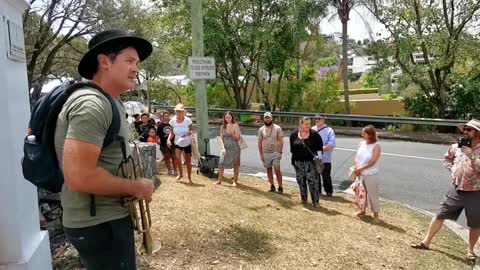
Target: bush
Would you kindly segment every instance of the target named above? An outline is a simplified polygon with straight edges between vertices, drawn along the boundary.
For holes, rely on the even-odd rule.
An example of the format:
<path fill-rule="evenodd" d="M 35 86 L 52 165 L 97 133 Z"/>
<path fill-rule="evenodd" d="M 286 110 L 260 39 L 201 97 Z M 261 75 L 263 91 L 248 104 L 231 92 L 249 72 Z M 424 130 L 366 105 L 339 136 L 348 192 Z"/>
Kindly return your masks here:
<path fill-rule="evenodd" d="M 368 94 L 374 93 L 378 93 L 379 89 L 377 88 L 360 88 L 358 89 L 349 89 L 349 94 L 351 95 Z M 342 94 L 343 94 L 343 90 L 336 90 L 339 92 Z"/>
<path fill-rule="evenodd" d="M 225 88 L 223 84 L 218 83 L 214 83 L 212 84 L 208 84 L 207 87 L 207 94 L 208 106 L 212 108 L 234 108 L 236 105 L 234 100 L 229 94 Z"/>
<path fill-rule="evenodd" d="M 480 106 L 477 105 L 480 104 L 480 80 L 471 80 L 464 78 L 462 78 L 457 86 L 452 89 L 449 96 L 450 96 L 449 109 L 450 109 L 449 116 L 453 118 L 460 119 L 480 118 Z"/>
<path fill-rule="evenodd" d="M 337 90 L 336 71 L 332 70 L 333 71 L 328 72 L 326 76 L 313 81 L 307 85 L 304 101 L 303 111 L 319 112 L 328 113 L 333 113 L 337 112 L 342 109 L 339 109 L 336 103 L 339 99 L 338 97 L 340 93 Z"/>

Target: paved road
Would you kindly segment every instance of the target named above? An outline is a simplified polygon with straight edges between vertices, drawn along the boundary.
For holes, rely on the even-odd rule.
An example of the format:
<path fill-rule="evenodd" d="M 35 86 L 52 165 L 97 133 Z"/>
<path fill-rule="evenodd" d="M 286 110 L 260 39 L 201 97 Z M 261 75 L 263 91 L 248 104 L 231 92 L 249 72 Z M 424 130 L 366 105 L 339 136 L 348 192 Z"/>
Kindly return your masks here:
<path fill-rule="evenodd" d="M 380 160 L 380 195 L 385 198 L 397 201 L 432 212 L 436 212 L 443 197 L 450 186 L 448 171 L 443 167 L 442 158 L 447 149 L 446 145 L 381 140 L 382 156 Z M 337 136 L 337 147 L 334 153 L 332 173 L 333 182 L 336 189 L 345 189 L 349 182 L 345 181 L 347 169 L 352 165 L 357 146 L 361 138 Z M 249 147 L 242 152 L 241 167 L 241 173 L 248 173 L 265 172 L 258 154 L 256 130 L 241 130 Z M 288 137 L 284 137 L 284 153 L 281 164 L 284 175 L 290 177 L 295 177 L 294 168 L 290 165 L 291 157 L 289 148 Z M 211 152 L 218 155 L 220 151 L 217 128 L 211 128 Z M 466 222 L 462 214 L 459 224 L 465 226 Z"/>

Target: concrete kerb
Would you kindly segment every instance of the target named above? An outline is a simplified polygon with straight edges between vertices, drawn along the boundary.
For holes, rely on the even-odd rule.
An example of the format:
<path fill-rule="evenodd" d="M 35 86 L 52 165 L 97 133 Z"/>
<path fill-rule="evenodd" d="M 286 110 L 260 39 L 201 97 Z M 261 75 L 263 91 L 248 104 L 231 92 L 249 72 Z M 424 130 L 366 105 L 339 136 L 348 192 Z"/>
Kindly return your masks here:
<path fill-rule="evenodd" d="M 445 220 L 444 226 L 446 226 L 465 241 L 468 246 L 469 229 L 462 226 L 456 222 L 451 220 Z M 435 215 L 434 213 L 418 208 L 412 206 L 407 204 L 387 199 L 384 198 L 380 198 L 381 201 L 397 203 L 407 208 L 429 217 L 433 218 Z M 258 172 L 254 174 L 248 174 L 248 175 L 260 178 L 267 180 L 266 173 L 262 172 Z M 294 185 L 296 179 L 291 177 L 283 177 L 285 182 Z M 480 270 L 480 259 L 476 261 L 473 267 L 474 270 Z M 475 249 L 475 254 L 480 254 L 480 247 L 478 242 Z M 345 194 L 352 194 L 344 190 L 338 191 Z"/>

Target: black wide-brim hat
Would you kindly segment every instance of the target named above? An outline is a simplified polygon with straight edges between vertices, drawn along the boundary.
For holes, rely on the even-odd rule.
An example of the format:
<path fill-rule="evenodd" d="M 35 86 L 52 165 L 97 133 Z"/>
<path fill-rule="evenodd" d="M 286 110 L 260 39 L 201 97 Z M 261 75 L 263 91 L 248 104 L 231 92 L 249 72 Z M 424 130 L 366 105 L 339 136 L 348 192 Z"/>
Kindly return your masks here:
<path fill-rule="evenodd" d="M 139 57 L 140 61 L 144 60 L 152 53 L 153 47 L 150 42 L 142 38 L 134 36 L 122 30 L 106 30 L 95 35 L 89 42 L 88 46 L 89 50 L 81 59 L 78 66 L 78 72 L 83 78 L 92 79 L 95 72 L 96 72 L 98 63 L 97 58 L 98 54 L 108 51 L 111 46 L 119 44 L 135 48 Z"/>

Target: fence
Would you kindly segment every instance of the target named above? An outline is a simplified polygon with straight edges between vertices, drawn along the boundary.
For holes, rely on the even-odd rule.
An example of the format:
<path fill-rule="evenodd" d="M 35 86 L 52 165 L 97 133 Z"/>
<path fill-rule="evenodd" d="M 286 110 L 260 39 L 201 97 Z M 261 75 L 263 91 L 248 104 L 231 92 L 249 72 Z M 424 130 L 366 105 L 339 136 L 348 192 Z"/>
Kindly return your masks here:
<path fill-rule="evenodd" d="M 362 115 L 333 114 L 321 114 L 330 120 L 354 121 L 368 123 L 400 124 L 424 125 L 433 126 L 455 126 L 459 124 L 467 122 L 466 120 L 444 119 L 423 118 L 405 117 L 376 116 Z M 208 108 L 208 114 L 220 114 L 226 111 L 242 115 L 254 115 L 263 116 L 264 111 L 250 110 L 226 109 Z M 299 118 L 305 116 L 314 117 L 315 113 L 299 112 L 285 112 L 275 111 L 271 113 L 276 117 Z M 173 111 L 174 107 L 157 106 L 153 104 L 152 108 L 152 112 L 169 111 Z M 195 114 L 195 107 L 186 107 L 187 111 Z"/>

